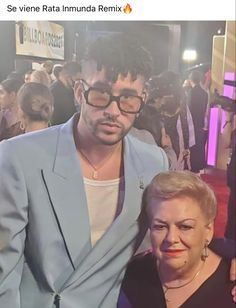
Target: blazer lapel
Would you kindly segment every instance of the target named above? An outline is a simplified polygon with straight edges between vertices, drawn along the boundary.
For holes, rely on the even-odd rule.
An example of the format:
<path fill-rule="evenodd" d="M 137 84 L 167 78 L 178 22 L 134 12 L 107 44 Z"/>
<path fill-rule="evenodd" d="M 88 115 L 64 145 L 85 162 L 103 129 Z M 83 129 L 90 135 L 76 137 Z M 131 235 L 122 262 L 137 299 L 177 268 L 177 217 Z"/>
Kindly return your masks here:
<path fill-rule="evenodd" d="M 88 276 L 95 265 L 105 257 L 106 257 L 110 250 L 114 249 L 114 243 L 119 242 L 120 238 L 126 235 L 127 231 L 133 223 L 134 224 L 138 219 L 140 214 L 141 206 L 141 202 L 140 202 L 144 187 L 143 178 L 143 173 L 144 169 L 132 147 L 129 142 L 128 138 L 125 138 L 124 145 L 125 150 L 124 155 L 125 184 L 125 197 L 121 214 L 119 215 L 109 228 L 109 232 L 106 232 L 103 236 L 96 244 L 93 248 L 88 254 L 86 258 L 81 262 L 79 267 L 75 273 L 71 277 L 65 285 L 70 285 L 77 281 L 81 282 L 83 280 Z"/>
<path fill-rule="evenodd" d="M 72 265 L 75 269 L 75 260 L 79 258 L 83 259 L 91 248 L 89 219 L 88 214 L 86 197 L 80 165 L 75 146 L 73 135 L 73 128 L 74 116 L 72 119 L 62 126 L 61 126 L 58 139 L 58 143 L 53 170 L 42 170 L 42 173 L 49 196 L 51 205 L 57 220 L 58 225 L 68 253 Z"/>

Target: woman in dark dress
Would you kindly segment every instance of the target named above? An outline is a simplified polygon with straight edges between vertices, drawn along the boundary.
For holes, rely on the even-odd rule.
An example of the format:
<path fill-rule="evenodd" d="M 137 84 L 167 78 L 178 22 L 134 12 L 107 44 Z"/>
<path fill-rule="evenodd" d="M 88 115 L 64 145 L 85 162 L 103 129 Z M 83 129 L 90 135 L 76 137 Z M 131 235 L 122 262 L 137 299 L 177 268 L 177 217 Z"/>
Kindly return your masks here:
<path fill-rule="evenodd" d="M 231 295 L 232 285 L 228 279 L 230 265 L 210 250 L 208 246 L 213 236 L 213 224 L 216 213 L 216 201 L 213 191 L 196 175 L 188 171 L 172 171 L 158 174 L 145 191 L 143 200 L 147 210 L 150 226 L 151 239 L 153 251 L 136 257 L 129 265 L 125 277 L 122 288 L 129 302 L 123 307 L 144 308 L 211 308 L 231 308 L 236 307 Z"/>

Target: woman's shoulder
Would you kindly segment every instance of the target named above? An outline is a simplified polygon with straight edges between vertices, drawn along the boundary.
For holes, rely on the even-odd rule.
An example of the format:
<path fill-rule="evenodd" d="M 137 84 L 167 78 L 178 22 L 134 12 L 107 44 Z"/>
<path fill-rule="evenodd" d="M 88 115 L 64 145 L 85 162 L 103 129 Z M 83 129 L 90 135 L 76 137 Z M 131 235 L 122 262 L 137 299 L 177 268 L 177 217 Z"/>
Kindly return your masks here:
<path fill-rule="evenodd" d="M 129 263 L 128 264 L 125 276 L 125 280 L 129 281 L 133 280 L 138 281 L 141 279 L 142 281 L 155 279 L 157 275 L 156 263 L 156 259 L 152 252 L 150 250 L 145 252 L 144 252 L 133 257 Z"/>
<path fill-rule="evenodd" d="M 234 303 L 231 295 L 231 291 L 233 287 L 233 282 L 230 282 L 229 277 L 230 262 L 226 261 L 227 260 L 222 259 L 214 273 L 203 283 L 197 291 L 192 294 L 180 308 L 199 308 L 197 307 L 207 308 L 211 307 L 218 308 L 226 307 L 227 308 L 235 308 L 235 303 Z"/>
<path fill-rule="evenodd" d="M 140 267 L 142 268 L 153 267 L 156 261 L 156 259 L 151 250 L 148 250 L 136 255 L 132 258 L 128 264 L 128 269 L 136 269 L 137 267 L 140 268 Z"/>
<path fill-rule="evenodd" d="M 220 280 L 228 286 L 233 285 L 233 281 L 232 283 L 229 279 L 229 275 L 231 264 L 231 260 L 225 259 L 221 259 L 220 263 L 215 273 L 216 278 Z"/>
<path fill-rule="evenodd" d="M 131 307 L 136 308 L 140 308 L 147 307 L 151 308 L 166 307 L 165 304 L 163 293 L 158 274 L 156 266 L 156 259 L 154 255 L 149 251 L 144 253 L 137 255 L 132 259 L 128 265 L 127 269 L 122 285 L 122 289 L 131 305 Z"/>
<path fill-rule="evenodd" d="M 231 282 L 229 278 L 230 265 L 230 261 L 223 258 L 220 262 L 218 267 L 206 284 L 205 295 L 205 301 L 209 303 L 209 308 L 212 303 L 216 303 L 218 304 L 214 307 L 224 307 L 231 308 L 235 307 L 235 303 L 233 303 L 232 294 L 231 296 L 231 291 L 234 285 L 234 282 Z"/>

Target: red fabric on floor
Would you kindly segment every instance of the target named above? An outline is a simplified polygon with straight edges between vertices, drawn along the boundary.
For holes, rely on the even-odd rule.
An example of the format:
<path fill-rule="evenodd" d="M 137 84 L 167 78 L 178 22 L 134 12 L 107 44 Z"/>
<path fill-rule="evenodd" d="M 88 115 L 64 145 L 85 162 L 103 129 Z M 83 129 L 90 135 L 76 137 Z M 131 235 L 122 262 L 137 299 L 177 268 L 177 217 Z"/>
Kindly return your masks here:
<path fill-rule="evenodd" d="M 202 174 L 201 177 L 204 181 L 210 185 L 214 191 L 216 195 L 218 203 L 218 209 L 217 216 L 215 222 L 215 236 L 218 237 L 223 237 L 224 235 L 225 227 L 227 219 L 227 206 L 229 194 L 229 190 L 226 183 L 226 176 L 213 174 Z"/>

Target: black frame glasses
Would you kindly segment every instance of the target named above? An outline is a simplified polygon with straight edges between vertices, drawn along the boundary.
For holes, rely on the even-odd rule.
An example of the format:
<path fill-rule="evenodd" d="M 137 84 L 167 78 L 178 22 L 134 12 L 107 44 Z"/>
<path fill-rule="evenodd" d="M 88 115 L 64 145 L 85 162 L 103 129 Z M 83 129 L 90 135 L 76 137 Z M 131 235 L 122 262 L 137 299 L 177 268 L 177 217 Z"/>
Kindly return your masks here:
<path fill-rule="evenodd" d="M 144 104 L 144 100 L 141 96 L 133 95 L 128 95 L 124 94 L 117 96 L 111 95 L 113 94 L 105 90 L 95 87 L 90 87 L 85 80 L 81 80 L 82 85 L 83 83 L 84 91 L 84 96 L 87 104 L 93 107 L 98 108 L 106 108 L 114 101 L 116 102 L 119 109 L 122 112 L 130 114 L 135 114 L 139 113 L 142 109 L 145 103 Z M 89 94 L 92 92 L 90 91 L 95 91 L 99 92 L 103 94 L 106 93 L 109 97 L 108 102 L 104 105 L 100 106 L 96 104 L 94 104 L 90 101 L 89 100 Z M 140 108 L 139 106 L 138 110 L 133 111 L 131 110 L 126 110 L 122 105 L 122 98 L 127 99 L 129 97 L 133 99 L 138 99 L 140 103 Z M 85 91 L 85 86 L 89 88 L 86 90 Z"/>

